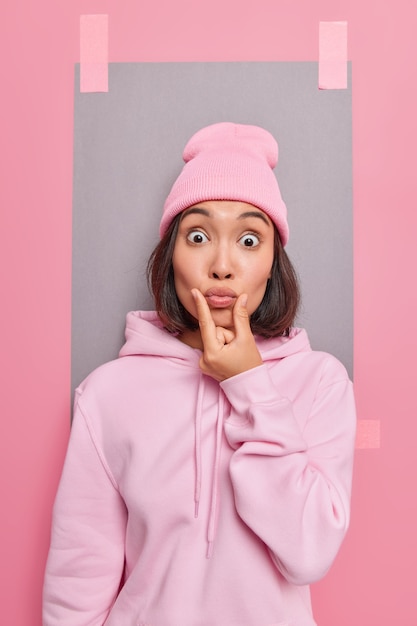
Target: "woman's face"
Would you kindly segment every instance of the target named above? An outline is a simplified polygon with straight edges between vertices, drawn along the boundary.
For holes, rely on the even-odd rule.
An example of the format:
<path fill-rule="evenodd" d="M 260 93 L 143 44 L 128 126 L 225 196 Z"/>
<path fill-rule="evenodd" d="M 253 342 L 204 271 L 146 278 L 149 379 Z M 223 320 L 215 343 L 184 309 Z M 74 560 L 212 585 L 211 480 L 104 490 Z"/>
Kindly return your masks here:
<path fill-rule="evenodd" d="M 193 317 L 197 318 L 196 308 L 191 292 L 191 288 L 198 288 L 205 297 L 216 325 L 233 329 L 233 318 L 232 311 L 237 297 L 244 292 L 248 297 L 247 307 L 249 316 L 256 310 L 263 298 L 271 271 L 274 254 L 274 227 L 272 221 L 263 211 L 247 203 L 235 201 L 205 201 L 185 210 L 181 217 L 173 255 L 173 263 L 175 286 L 178 297 L 183 306 Z"/>

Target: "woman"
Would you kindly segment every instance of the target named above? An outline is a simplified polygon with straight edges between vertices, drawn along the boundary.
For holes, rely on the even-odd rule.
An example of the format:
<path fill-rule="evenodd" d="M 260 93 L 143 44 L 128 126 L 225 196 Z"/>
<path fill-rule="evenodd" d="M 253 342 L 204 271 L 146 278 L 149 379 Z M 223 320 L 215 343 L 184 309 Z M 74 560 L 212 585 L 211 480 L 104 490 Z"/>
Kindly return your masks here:
<path fill-rule="evenodd" d="M 53 531 L 44 589 L 44 626 L 314 626 L 308 585 L 326 574 L 347 531 L 355 428 L 355 411 L 351 384 L 343 366 L 333 356 L 311 350 L 305 331 L 293 327 L 299 299 L 296 276 L 284 249 L 288 239 L 287 213 L 273 171 L 279 154 L 276 142 L 264 128 L 223 122 L 202 129 L 191 138 L 184 151 L 185 166 L 166 200 L 160 228 L 161 239 L 149 262 L 149 283 L 155 299 L 156 312 L 133 312 L 127 316 L 126 341 L 117 360 L 101 366 L 88 377 L 76 392 L 75 411 L 66 461 L 54 509 Z"/>

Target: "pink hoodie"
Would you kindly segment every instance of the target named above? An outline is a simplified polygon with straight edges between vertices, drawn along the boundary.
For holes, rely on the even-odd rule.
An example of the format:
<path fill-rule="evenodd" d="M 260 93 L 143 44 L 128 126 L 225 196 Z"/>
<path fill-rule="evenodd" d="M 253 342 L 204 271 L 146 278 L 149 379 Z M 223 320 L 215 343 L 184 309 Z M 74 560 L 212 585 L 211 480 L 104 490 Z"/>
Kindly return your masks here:
<path fill-rule="evenodd" d="M 314 626 L 308 584 L 325 575 L 337 553 L 348 526 L 355 425 L 355 412 L 352 387 L 344 368 L 332 355 L 311 351 L 305 330 L 294 329 L 289 338 L 256 339 L 265 364 L 220 383 L 200 373 L 198 352 L 164 331 L 154 312 L 133 312 L 127 316 L 126 341 L 119 358 L 96 369 L 77 390 L 73 425 L 66 460 L 54 508 L 53 529 L 44 587 L 44 626 L 310 626 Z"/>

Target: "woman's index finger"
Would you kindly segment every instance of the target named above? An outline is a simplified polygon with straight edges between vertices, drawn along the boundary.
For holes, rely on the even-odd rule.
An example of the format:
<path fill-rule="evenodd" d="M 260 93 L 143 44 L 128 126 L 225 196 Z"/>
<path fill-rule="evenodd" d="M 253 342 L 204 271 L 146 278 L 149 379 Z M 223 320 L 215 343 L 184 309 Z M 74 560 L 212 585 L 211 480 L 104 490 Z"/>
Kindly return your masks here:
<path fill-rule="evenodd" d="M 196 288 L 191 290 L 194 300 L 196 304 L 198 321 L 199 321 L 200 330 L 202 338 L 204 344 L 208 341 L 216 338 L 215 329 L 215 324 L 212 318 L 210 310 L 208 305 L 202 293 Z"/>

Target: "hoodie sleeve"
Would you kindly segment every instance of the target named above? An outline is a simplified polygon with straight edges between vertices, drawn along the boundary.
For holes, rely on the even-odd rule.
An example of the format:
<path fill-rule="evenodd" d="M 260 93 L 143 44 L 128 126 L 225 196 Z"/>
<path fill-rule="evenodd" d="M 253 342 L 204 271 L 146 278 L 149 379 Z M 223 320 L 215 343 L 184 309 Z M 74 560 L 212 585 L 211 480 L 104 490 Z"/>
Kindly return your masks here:
<path fill-rule="evenodd" d="M 102 626 L 117 595 L 124 566 L 124 542 L 126 518 L 125 507 L 114 480 L 96 443 L 92 429 L 78 404 L 75 409 L 67 455 L 54 507 L 51 544 L 45 574 L 43 604 L 43 626 Z"/>
<path fill-rule="evenodd" d="M 281 573 L 289 582 L 300 585 L 312 583 L 325 575 L 337 554 L 349 523 L 350 496 L 356 419 L 352 385 L 343 366 L 329 355 L 312 396 L 307 416 L 295 415 L 295 404 L 279 392 L 268 368 L 265 364 L 222 382 L 222 387 L 232 406 L 230 418 L 225 422 L 225 432 L 231 446 L 235 450 L 229 467 L 234 490 L 236 508 L 241 518 L 268 547 L 273 560 Z"/>

